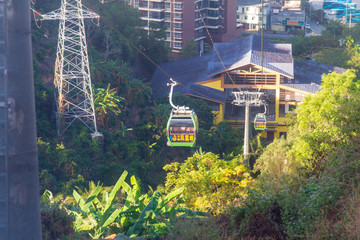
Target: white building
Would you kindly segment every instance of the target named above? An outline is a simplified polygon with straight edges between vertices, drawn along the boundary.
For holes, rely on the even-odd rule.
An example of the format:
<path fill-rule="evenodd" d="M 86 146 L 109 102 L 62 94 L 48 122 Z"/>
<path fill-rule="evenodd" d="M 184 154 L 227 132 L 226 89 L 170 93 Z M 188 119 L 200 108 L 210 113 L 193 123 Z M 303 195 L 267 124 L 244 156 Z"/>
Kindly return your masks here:
<path fill-rule="evenodd" d="M 301 10 L 301 1 L 299 0 L 285 0 L 284 7 L 288 9 L 294 9 Z"/>
<path fill-rule="evenodd" d="M 269 28 L 270 10 L 270 4 L 264 0 L 262 4 L 260 0 L 237 0 L 237 26 L 245 30 L 259 30 L 259 26 L 261 26 L 261 22 L 263 24 L 264 28 L 265 29 Z M 264 9 L 263 14 L 262 11 L 263 7 Z"/>

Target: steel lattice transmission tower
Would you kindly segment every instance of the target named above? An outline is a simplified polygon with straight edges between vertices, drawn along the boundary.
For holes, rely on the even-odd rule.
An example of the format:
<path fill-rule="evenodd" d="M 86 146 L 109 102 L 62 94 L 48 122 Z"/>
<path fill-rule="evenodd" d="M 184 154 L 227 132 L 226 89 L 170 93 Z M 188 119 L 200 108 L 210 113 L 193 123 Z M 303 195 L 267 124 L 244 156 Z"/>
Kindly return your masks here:
<path fill-rule="evenodd" d="M 87 126 L 93 132 L 97 133 L 96 119 L 94 105 L 91 82 L 84 23 L 84 19 L 99 19 L 99 15 L 92 11 L 82 6 L 81 0 L 61 0 L 61 7 L 58 9 L 49 13 L 41 15 L 42 20 L 60 20 L 59 27 L 57 51 L 55 66 L 54 84 L 57 89 L 56 95 L 57 109 L 57 119 L 59 134 L 63 134 L 70 126 L 74 121 L 79 120 Z"/>

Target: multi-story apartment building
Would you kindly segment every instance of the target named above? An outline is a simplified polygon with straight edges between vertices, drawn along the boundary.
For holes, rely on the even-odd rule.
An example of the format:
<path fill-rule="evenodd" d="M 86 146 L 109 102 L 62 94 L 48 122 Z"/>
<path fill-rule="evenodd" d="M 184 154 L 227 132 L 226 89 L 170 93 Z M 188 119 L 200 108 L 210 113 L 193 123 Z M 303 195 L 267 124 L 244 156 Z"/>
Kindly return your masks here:
<path fill-rule="evenodd" d="M 130 5 L 139 9 L 141 17 L 145 25 L 144 29 L 154 28 L 154 23 L 157 23 L 157 27 L 166 26 L 166 33 L 167 35 L 166 42 L 172 49 L 173 53 L 178 53 L 185 45 L 187 39 L 193 39 L 199 44 L 199 53 L 203 52 L 205 42 L 209 42 L 209 37 L 204 24 L 203 19 L 210 33 L 215 42 L 224 42 L 233 40 L 241 36 L 241 32 L 236 25 L 236 1 L 230 0 L 198 0 L 194 1 L 188 0 L 128 0 Z"/>
<path fill-rule="evenodd" d="M 259 30 L 262 23 L 265 29 L 269 28 L 270 10 L 270 2 L 263 2 L 260 0 L 237 0 L 237 26 L 245 30 Z"/>

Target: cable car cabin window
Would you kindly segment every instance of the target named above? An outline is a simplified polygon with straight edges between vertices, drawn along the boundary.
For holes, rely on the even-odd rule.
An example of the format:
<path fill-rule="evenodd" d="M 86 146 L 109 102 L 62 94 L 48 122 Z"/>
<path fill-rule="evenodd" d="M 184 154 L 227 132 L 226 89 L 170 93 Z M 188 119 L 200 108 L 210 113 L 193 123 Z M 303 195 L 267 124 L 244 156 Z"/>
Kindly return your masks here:
<path fill-rule="evenodd" d="M 170 122 L 170 141 L 175 142 L 190 142 L 194 141 L 195 135 L 195 128 L 194 123 L 192 119 L 188 119 L 184 118 L 186 119 L 172 119 Z"/>
<path fill-rule="evenodd" d="M 192 119 L 190 118 L 175 118 L 173 117 L 170 121 L 170 126 L 177 127 L 189 127 L 194 126 L 194 123 Z"/>
<path fill-rule="evenodd" d="M 170 127 L 170 134 L 193 134 L 195 133 L 194 129 L 195 131 L 194 127 Z"/>

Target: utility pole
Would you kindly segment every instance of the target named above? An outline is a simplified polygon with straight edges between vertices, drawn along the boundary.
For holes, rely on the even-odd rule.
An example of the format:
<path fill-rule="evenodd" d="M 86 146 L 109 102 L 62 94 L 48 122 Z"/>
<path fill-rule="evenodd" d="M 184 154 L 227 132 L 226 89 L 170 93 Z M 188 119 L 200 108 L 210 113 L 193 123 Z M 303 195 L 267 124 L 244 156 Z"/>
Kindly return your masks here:
<path fill-rule="evenodd" d="M 36 134 L 35 105 L 33 73 L 32 58 L 30 4 L 30 0 L 0 0 L 0 240 L 7 240 L 41 240 L 41 230 L 39 184 L 39 177 Z"/>
<path fill-rule="evenodd" d="M 351 11 L 350 13 L 349 26 L 349 30 L 351 27 L 351 20 L 352 22 Z"/>
<path fill-rule="evenodd" d="M 261 71 L 263 75 L 263 25 L 264 9 L 264 5 L 263 0 L 261 2 Z"/>
<path fill-rule="evenodd" d="M 148 15 L 147 13 L 148 20 L 147 23 L 148 30 L 147 34 L 149 37 L 150 33 L 150 1 L 148 0 L 147 3 L 148 10 L 147 8 Z"/>
<path fill-rule="evenodd" d="M 235 98 L 231 103 L 237 106 L 244 106 L 245 108 L 245 116 L 244 137 L 244 152 L 243 150 L 244 158 L 244 163 L 248 165 L 249 165 L 249 136 L 250 114 L 250 106 L 254 106 L 258 107 L 265 104 L 265 101 L 260 97 L 264 95 L 264 92 L 257 91 L 257 92 L 247 90 L 247 91 L 232 92 Z"/>
<path fill-rule="evenodd" d="M 244 148 L 243 152 L 244 156 L 244 160 L 245 164 L 249 165 L 248 157 L 249 151 L 249 125 L 250 108 L 250 104 L 249 102 L 245 102 L 245 118 L 244 135 Z"/>
<path fill-rule="evenodd" d="M 82 6 L 81 0 L 61 0 L 61 8 L 43 15 L 41 20 L 60 20 L 58 37 L 57 54 L 55 65 L 55 70 L 54 83 L 57 90 L 56 94 L 57 110 L 58 133 L 61 135 L 70 127 L 73 122 L 79 120 L 93 132 L 96 136 L 98 135 L 94 105 L 89 65 L 85 32 L 84 19 L 99 19 L 99 15 L 92 11 Z"/>

